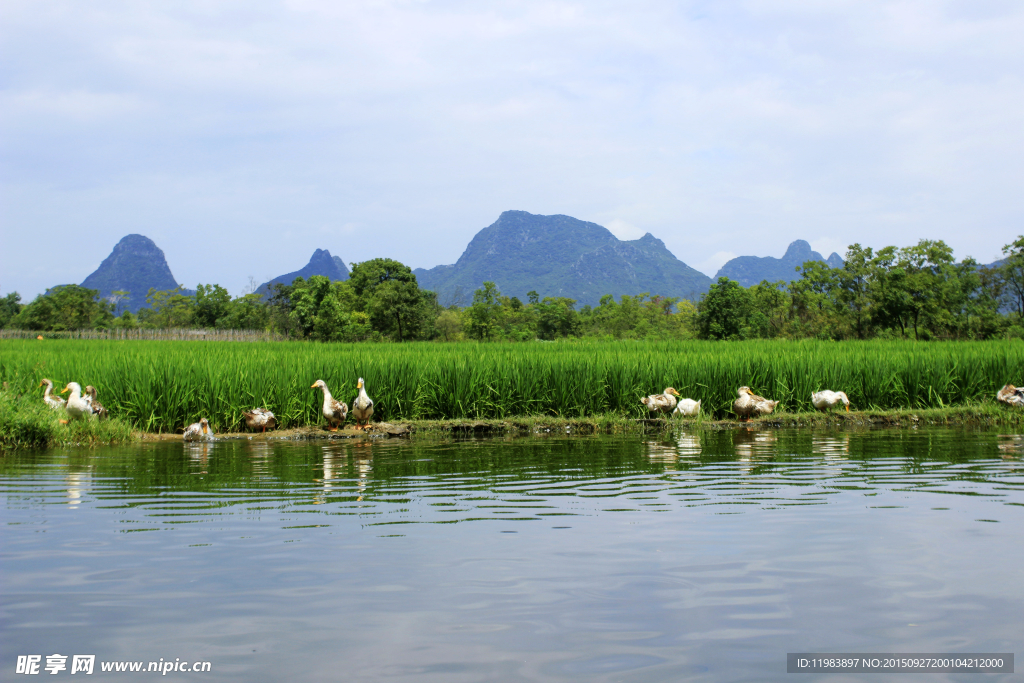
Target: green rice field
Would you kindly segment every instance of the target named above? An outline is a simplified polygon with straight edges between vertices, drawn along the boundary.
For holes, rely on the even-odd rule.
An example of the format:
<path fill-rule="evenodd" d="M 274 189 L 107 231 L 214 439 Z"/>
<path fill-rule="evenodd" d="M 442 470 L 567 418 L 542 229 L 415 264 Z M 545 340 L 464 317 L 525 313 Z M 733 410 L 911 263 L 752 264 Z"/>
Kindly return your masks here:
<path fill-rule="evenodd" d="M 811 411 L 810 392 L 822 389 L 844 390 L 856 410 L 916 409 L 990 402 L 1004 383 L 1024 384 L 1024 341 L 918 343 L 897 341 L 844 342 L 790 341 L 714 342 L 585 341 L 549 343 L 490 344 L 462 343 L 367 344 L 261 343 L 77 340 L 0 340 L 0 378 L 18 393 L 38 392 L 39 379 L 47 376 L 60 388 L 70 381 L 97 386 L 100 400 L 112 413 L 148 432 L 174 432 L 205 415 L 218 432 L 242 427 L 241 411 L 260 405 L 275 411 L 283 427 L 323 424 L 321 393 L 309 387 L 322 378 L 337 398 L 352 404 L 357 378 L 364 377 L 375 406 L 374 420 L 501 418 L 530 415 L 582 417 L 613 413 L 638 416 L 646 414 L 639 398 L 673 385 L 685 398 L 701 399 L 705 414 L 729 417 L 738 386 L 746 385 L 767 398 L 778 399 L 786 412 Z"/>

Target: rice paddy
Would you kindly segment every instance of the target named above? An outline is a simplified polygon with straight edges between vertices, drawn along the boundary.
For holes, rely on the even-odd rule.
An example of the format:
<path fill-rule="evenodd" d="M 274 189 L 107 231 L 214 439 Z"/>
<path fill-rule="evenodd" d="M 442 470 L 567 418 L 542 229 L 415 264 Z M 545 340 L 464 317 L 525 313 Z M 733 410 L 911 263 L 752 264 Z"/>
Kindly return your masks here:
<path fill-rule="evenodd" d="M 896 341 L 842 342 L 796 341 L 707 342 L 588 341 L 549 343 L 491 344 L 482 343 L 346 344 L 283 343 L 225 344 L 180 341 L 0 340 L 0 377 L 16 394 L 37 392 L 40 379 L 47 376 L 60 388 L 70 381 L 94 385 L 111 414 L 146 432 L 173 432 L 205 416 L 218 432 L 242 428 L 242 411 L 259 405 L 274 410 L 282 427 L 322 424 L 322 393 L 309 387 L 318 379 L 325 380 L 334 396 L 351 404 L 358 377 L 364 377 L 375 404 L 374 420 L 499 419 L 533 414 L 570 418 L 614 414 L 641 417 L 647 413 L 639 398 L 672 385 L 685 397 L 701 399 L 705 415 L 729 417 L 738 386 L 746 385 L 763 396 L 782 401 L 778 409 L 792 412 L 812 411 L 810 393 L 824 388 L 846 391 L 855 410 L 923 409 L 989 403 L 1004 383 L 1024 384 L 1024 342 L 1012 341 L 921 343 Z"/>

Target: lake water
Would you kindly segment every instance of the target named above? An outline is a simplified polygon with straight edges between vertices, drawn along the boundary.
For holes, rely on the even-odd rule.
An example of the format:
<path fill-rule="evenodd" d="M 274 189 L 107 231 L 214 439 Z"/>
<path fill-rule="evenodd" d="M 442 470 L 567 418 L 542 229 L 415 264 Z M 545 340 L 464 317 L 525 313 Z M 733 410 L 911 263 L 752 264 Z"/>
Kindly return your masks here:
<path fill-rule="evenodd" d="M 786 674 L 786 652 L 1016 652 L 1024 635 L 1024 469 L 1020 457 L 1024 442 L 986 430 L 752 431 L 740 430 L 653 437 L 541 437 L 464 441 L 162 443 L 127 447 L 16 452 L 2 456 L 0 679 L 14 681 L 17 655 L 96 654 L 94 680 L 152 679 L 156 674 L 101 673 L 101 661 L 209 661 L 209 673 L 168 672 L 167 680 L 322 681 L 602 681 L 923 680 L 920 676 Z M 1012 675 L 928 674 L 927 680 L 1011 680 Z"/>

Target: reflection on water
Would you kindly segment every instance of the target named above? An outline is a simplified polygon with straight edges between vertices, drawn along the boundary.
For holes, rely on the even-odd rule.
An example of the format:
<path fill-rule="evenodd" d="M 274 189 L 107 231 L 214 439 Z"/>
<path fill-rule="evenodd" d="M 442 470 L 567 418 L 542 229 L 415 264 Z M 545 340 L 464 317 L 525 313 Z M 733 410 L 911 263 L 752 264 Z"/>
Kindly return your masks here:
<path fill-rule="evenodd" d="M 1016 529 L 1024 520 L 1024 468 L 1021 436 L 939 430 L 861 432 L 737 430 L 669 433 L 655 437 L 532 438 L 453 442 L 265 442 L 165 443 L 121 448 L 12 453 L 0 460 L 0 489 L 4 502 L 0 553 L 5 583 L 0 619 L 3 662 L 25 653 L 95 652 L 98 659 L 184 657 L 213 661 L 213 678 L 263 680 L 374 680 L 759 680 L 779 678 L 787 651 L 1014 651 L 1024 596 L 1018 574 L 1024 560 Z"/>

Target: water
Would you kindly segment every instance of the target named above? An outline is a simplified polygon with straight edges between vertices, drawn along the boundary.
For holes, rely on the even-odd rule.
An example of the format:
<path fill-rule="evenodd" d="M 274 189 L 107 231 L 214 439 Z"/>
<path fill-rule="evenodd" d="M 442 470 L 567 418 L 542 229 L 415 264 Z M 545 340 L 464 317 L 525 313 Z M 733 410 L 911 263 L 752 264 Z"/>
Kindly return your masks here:
<path fill-rule="evenodd" d="M 228 442 L 189 446 L 178 443 L 6 454 L 0 467 L 2 600 L 0 607 L 0 679 L 13 680 L 17 655 L 96 654 L 94 681 L 134 677 L 99 671 L 101 661 L 210 661 L 210 673 L 169 673 L 170 679 L 270 681 L 682 681 L 827 680 L 827 676 L 785 674 L 786 652 L 1016 652 L 1021 639 L 1024 479 L 1018 441 L 995 433 L 923 430 L 866 432 L 734 431 L 659 437 L 532 438 L 459 442 Z M 929 681 L 982 679 L 982 675 L 931 675 Z M 842 680 L 891 680 L 899 676 L 843 675 Z"/>

